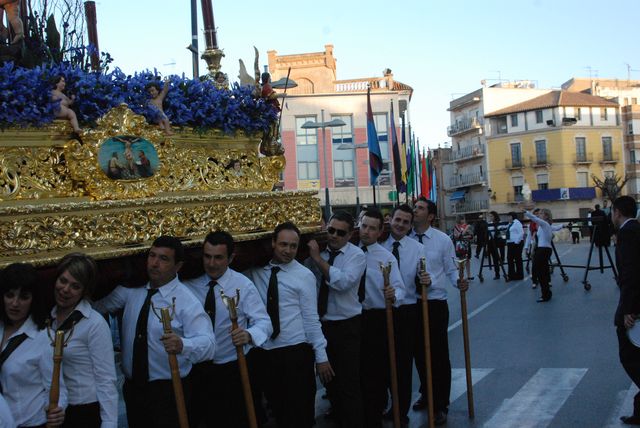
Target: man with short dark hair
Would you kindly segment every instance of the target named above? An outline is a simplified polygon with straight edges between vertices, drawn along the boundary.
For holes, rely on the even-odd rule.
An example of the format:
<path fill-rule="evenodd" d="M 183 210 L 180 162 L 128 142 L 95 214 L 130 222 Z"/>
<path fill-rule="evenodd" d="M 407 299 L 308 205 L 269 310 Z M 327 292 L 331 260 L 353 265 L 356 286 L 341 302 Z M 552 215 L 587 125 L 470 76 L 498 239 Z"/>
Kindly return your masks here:
<path fill-rule="evenodd" d="M 193 387 L 192 401 L 189 412 L 191 426 L 198 427 L 203 422 L 207 428 L 232 426 L 238 428 L 249 427 L 238 364 L 236 346 L 242 346 L 246 354 L 253 346 L 261 346 L 272 333 L 272 325 L 263 303 L 253 283 L 244 275 L 228 267 L 234 259 L 234 239 L 227 231 L 216 231 L 208 234 L 204 241 L 202 252 L 202 260 L 205 273 L 199 277 L 185 282 L 185 284 L 197 298 L 212 321 L 217 344 L 215 354 L 212 360 L 203 362 L 194 366 L 192 379 Z M 221 293 L 232 298 L 240 297 L 236 307 L 238 328 L 233 330 L 228 310 L 222 300 Z"/>
<path fill-rule="evenodd" d="M 328 359 L 326 349 L 327 343 L 323 335 L 318 315 L 315 278 L 311 271 L 295 260 L 300 240 L 300 231 L 292 222 L 286 222 L 277 226 L 273 232 L 272 243 L 273 254 L 270 262 L 263 267 L 252 268 L 246 274 L 254 283 L 266 308 L 273 327 L 273 332 L 270 337 L 262 346 L 265 350 L 265 390 L 279 428 L 309 428 L 315 424 L 315 398 L 316 388 L 314 366 L 321 381 L 326 384 L 331 380 L 334 374 Z"/>
<path fill-rule="evenodd" d="M 366 268 L 362 286 L 364 290 L 362 321 L 361 381 L 364 410 L 364 427 L 369 428 L 382 428 L 382 417 L 387 400 L 386 390 L 390 382 L 389 356 L 385 309 L 387 300 L 396 305 L 404 298 L 404 286 L 395 257 L 378 242 L 383 232 L 383 215 L 377 208 L 370 208 L 364 213 L 360 225 L 360 246 L 366 256 Z M 391 266 L 389 278 L 389 284 L 385 284 L 381 266 Z"/>
<path fill-rule="evenodd" d="M 524 275 L 522 253 L 524 245 L 524 229 L 515 212 L 510 212 L 511 221 L 507 227 L 507 251 L 508 279 L 509 281 L 520 280 L 524 279 Z"/>
<path fill-rule="evenodd" d="M 365 256 L 361 249 L 349 242 L 354 231 L 354 218 L 346 211 L 336 211 L 330 218 L 327 229 L 327 248 L 321 252 L 315 239 L 308 242 L 310 256 L 305 263 L 316 275 L 318 291 L 318 311 L 322 324 L 323 332 L 327 340 L 327 354 L 336 375 L 326 386 L 328 395 L 336 421 L 343 427 L 355 428 L 362 427 L 362 399 L 360 385 L 361 314 L 362 308 L 358 294 L 358 290 L 365 267 Z"/>
<path fill-rule="evenodd" d="M 193 363 L 213 359 L 215 350 L 215 340 L 210 319 L 194 296 L 179 280 L 177 274 L 183 264 L 184 252 L 181 242 L 176 237 L 162 236 L 153 242 L 147 257 L 147 270 L 149 281 L 143 288 L 128 288 L 119 286 L 106 297 L 95 303 L 95 309 L 102 313 L 112 313 L 124 308 L 122 323 L 122 367 L 125 377 L 123 392 L 126 406 L 128 423 L 130 428 L 162 427 L 173 428 L 179 425 L 167 354 L 176 354 L 187 406 L 189 402 L 189 375 Z M 173 333 L 164 335 L 159 309 L 166 307 L 171 308 Z"/>
<path fill-rule="evenodd" d="M 414 213 L 413 228 L 409 236 L 424 244 L 427 269 L 431 282 L 428 289 L 429 326 L 431 343 L 433 399 L 435 425 L 441 425 L 446 424 L 451 386 L 451 365 L 449 356 L 448 335 L 449 310 L 447 300 L 447 282 L 462 291 L 467 291 L 469 282 L 465 279 L 458 280 L 458 271 L 454 263 L 455 255 L 455 250 L 451 239 L 444 233 L 432 226 L 437 213 L 437 208 L 434 202 L 422 197 L 414 204 Z M 426 409 L 428 401 L 427 394 L 424 334 L 422 310 L 418 312 L 414 351 L 415 364 L 420 378 L 420 388 L 421 398 L 413 405 L 414 410 Z"/>
<path fill-rule="evenodd" d="M 397 261 L 406 292 L 394 312 L 394 319 L 396 355 L 398 378 L 398 400 L 401 422 L 405 424 L 409 423 L 408 412 L 411 405 L 412 383 L 412 367 L 415 330 L 418 311 L 417 299 L 420 292 L 420 287 L 430 285 L 430 279 L 428 273 L 419 271 L 420 258 L 424 256 L 424 246 L 408 236 L 413 224 L 413 210 L 408 204 L 401 204 L 393 210 L 390 222 L 390 235 L 381 245 L 393 254 Z M 392 417 L 392 413 L 388 412 L 387 418 Z"/>
<path fill-rule="evenodd" d="M 640 225 L 635 219 L 637 209 L 635 200 L 629 196 L 621 196 L 614 201 L 612 211 L 612 222 L 618 230 L 616 244 L 616 263 L 618 271 L 618 285 L 620 289 L 620 296 L 615 315 L 615 322 L 619 346 L 619 358 L 625 370 L 636 386 L 640 387 L 640 348 L 629 339 L 629 329 L 637 329 L 636 322 L 640 314 Z M 624 424 L 640 425 L 640 392 L 634 396 L 633 415 L 620 417 Z"/>

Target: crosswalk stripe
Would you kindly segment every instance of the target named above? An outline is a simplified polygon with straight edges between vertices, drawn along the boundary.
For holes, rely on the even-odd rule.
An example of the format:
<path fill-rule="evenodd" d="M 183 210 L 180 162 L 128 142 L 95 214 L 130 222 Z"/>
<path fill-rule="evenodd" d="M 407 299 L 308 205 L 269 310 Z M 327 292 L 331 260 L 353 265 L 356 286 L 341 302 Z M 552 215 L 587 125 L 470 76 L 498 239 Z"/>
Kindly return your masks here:
<path fill-rule="evenodd" d="M 619 403 L 612 411 L 606 425 L 607 428 L 617 428 L 627 426 L 620 421 L 620 416 L 628 416 L 632 414 L 634 397 L 639 391 L 637 387 L 632 382 L 628 390 L 619 392 L 617 403 Z"/>
<path fill-rule="evenodd" d="M 548 425 L 586 373 L 587 368 L 542 368 L 511 398 L 504 401 L 490 420 L 483 425 L 492 428 L 496 427 L 541 428 Z"/>

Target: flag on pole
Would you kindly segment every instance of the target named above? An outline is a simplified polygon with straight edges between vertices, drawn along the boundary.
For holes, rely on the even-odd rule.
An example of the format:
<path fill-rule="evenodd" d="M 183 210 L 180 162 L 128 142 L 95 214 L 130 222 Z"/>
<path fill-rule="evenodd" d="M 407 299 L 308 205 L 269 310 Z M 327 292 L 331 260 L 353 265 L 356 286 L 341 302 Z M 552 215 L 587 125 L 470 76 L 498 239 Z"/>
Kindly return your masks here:
<path fill-rule="evenodd" d="M 411 137 L 409 140 L 409 146 L 407 152 L 406 150 L 407 158 L 407 194 L 411 194 L 413 197 L 415 192 L 414 179 L 415 169 L 414 165 L 415 163 L 414 159 L 413 146 L 413 142 Z M 404 130 L 403 132 L 403 141 L 404 139 Z M 404 126 L 404 120 L 403 123 Z"/>
<path fill-rule="evenodd" d="M 405 185 L 405 190 L 408 185 L 408 164 L 407 157 L 408 153 L 407 148 L 405 134 L 405 117 L 403 113 L 401 120 L 401 135 L 400 154 L 402 173 L 402 179 Z"/>
<path fill-rule="evenodd" d="M 430 198 L 435 204 L 437 201 L 437 191 L 436 174 L 436 170 L 435 166 L 431 166 L 432 172 L 432 174 L 430 182 L 431 190 L 431 198 Z"/>
<path fill-rule="evenodd" d="M 370 88 L 368 88 L 367 93 L 367 140 L 369 155 L 370 177 L 370 184 L 375 187 L 377 179 L 383 168 L 383 164 L 381 152 L 373 118 L 373 115 L 371 107 L 370 94 Z"/>
<path fill-rule="evenodd" d="M 428 161 L 426 154 L 423 149 L 421 164 L 421 195 L 428 199 L 430 198 L 430 179 Z"/>
<path fill-rule="evenodd" d="M 396 131 L 394 113 L 393 100 L 390 104 L 391 126 L 391 134 L 392 148 L 393 158 L 394 174 L 396 185 L 397 194 L 406 192 L 406 185 L 403 179 L 403 172 L 402 163 L 399 144 Z M 403 152 L 402 157 L 405 156 Z"/>

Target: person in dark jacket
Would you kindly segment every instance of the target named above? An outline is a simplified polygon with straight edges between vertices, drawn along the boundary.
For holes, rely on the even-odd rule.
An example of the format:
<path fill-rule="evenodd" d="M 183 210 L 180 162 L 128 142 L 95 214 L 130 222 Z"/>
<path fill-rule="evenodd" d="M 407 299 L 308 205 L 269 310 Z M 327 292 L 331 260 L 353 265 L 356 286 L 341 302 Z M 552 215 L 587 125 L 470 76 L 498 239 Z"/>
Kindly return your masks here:
<path fill-rule="evenodd" d="M 635 384 L 640 388 L 640 348 L 630 341 L 629 335 L 630 329 L 639 327 L 635 326 L 636 320 L 640 315 L 640 224 L 635 219 L 637 209 L 635 200 L 628 196 L 623 196 L 616 199 L 613 204 L 612 219 L 617 230 L 616 261 L 618 272 L 618 285 L 620 289 L 620 296 L 615 318 L 619 347 L 619 358 L 626 372 Z M 640 392 L 634 396 L 633 414 L 629 416 L 622 416 L 621 419 L 625 424 L 640 425 Z"/>

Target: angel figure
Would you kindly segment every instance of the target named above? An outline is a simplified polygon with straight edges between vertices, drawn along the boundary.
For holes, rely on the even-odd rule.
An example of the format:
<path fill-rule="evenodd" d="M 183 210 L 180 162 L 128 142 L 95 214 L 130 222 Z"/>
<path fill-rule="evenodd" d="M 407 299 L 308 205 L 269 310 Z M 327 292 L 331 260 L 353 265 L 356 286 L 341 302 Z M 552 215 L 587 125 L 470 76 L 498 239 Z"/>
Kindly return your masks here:
<path fill-rule="evenodd" d="M 173 133 L 170 122 L 163 110 L 163 102 L 169 90 L 170 83 L 166 77 L 162 89 L 158 82 L 154 82 L 148 83 L 145 87 L 151 98 L 148 102 L 148 106 L 157 114 L 155 118 L 156 122 L 166 135 L 172 135 Z"/>
<path fill-rule="evenodd" d="M 4 26 L 4 13 L 6 12 L 8 21 L 14 34 L 14 37 L 10 44 L 15 44 L 21 42 L 24 38 L 24 28 L 23 23 L 20 17 L 20 0 L 0 0 L 0 42 L 7 40 L 9 36 L 9 32 L 8 28 Z"/>
<path fill-rule="evenodd" d="M 52 86 L 53 88 L 50 94 L 51 100 L 55 102 L 59 101 L 59 103 L 55 109 L 55 117 L 60 118 L 67 119 L 70 123 L 75 133 L 79 133 L 81 131 L 76 114 L 70 107 L 75 102 L 75 95 L 71 95 L 71 97 L 67 97 L 64 92 L 66 86 L 66 82 L 64 76 L 55 76 L 51 81 Z"/>

